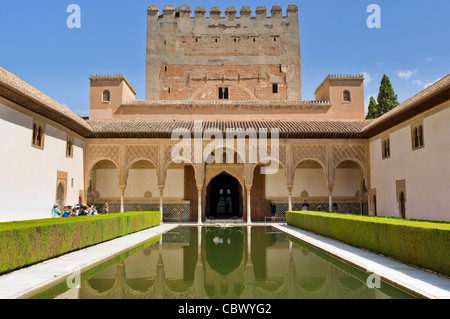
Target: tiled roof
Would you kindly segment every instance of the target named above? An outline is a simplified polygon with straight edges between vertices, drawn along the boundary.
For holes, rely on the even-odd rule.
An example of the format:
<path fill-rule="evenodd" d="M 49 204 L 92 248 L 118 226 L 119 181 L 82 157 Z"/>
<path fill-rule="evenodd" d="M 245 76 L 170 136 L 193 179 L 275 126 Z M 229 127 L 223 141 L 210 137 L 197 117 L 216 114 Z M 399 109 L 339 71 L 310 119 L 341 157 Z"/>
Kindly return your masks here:
<path fill-rule="evenodd" d="M 205 120 L 201 122 L 203 131 L 210 129 L 217 129 L 223 132 L 227 130 L 241 130 L 254 129 L 257 133 L 261 129 L 267 129 L 268 133 L 273 129 L 278 129 L 281 138 L 363 138 L 362 129 L 372 121 L 364 120 L 359 121 L 331 120 L 254 120 L 244 121 L 222 120 Z M 186 129 L 193 134 L 195 120 L 131 120 L 97 121 L 89 120 L 88 123 L 92 126 L 94 133 L 89 137 L 108 138 L 129 137 L 166 138 L 170 138 L 173 131 L 178 128 Z"/>
<path fill-rule="evenodd" d="M 59 123 L 84 136 L 89 135 L 92 131 L 92 129 L 87 122 L 71 110 L 57 102 L 11 73 L 0 67 L 0 95 L 32 111 L 42 115 Z"/>

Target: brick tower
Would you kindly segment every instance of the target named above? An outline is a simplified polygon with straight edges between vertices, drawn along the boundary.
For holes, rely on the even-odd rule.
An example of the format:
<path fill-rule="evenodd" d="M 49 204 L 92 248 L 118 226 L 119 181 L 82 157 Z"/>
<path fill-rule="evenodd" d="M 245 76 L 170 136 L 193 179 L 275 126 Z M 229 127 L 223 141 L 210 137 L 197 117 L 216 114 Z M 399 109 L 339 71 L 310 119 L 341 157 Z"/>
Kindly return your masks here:
<path fill-rule="evenodd" d="M 157 6 L 148 6 L 147 56 L 146 65 L 146 100 L 301 100 L 301 75 L 298 9 L 296 5 L 289 5 L 285 17 L 280 6 L 273 6 L 268 17 L 266 7 L 257 7 L 254 17 L 249 7 L 242 7 L 239 17 L 234 7 L 228 7 L 223 17 L 219 8 L 213 6 L 207 18 L 204 7 L 197 7 L 192 18 L 190 6 L 184 5 L 178 8 L 165 6 L 161 15 Z"/>

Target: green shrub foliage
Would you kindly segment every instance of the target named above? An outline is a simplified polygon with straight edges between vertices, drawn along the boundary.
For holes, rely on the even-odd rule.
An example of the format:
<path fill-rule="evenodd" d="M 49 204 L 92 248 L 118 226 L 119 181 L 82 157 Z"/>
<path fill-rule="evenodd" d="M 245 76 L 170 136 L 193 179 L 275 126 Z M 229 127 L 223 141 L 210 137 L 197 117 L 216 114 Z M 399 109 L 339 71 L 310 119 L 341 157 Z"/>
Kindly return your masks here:
<path fill-rule="evenodd" d="M 287 224 L 331 238 L 353 246 L 386 256 L 407 264 L 430 270 L 450 277 L 450 223 L 443 223 L 423 221 L 413 221 L 394 218 L 349 215 L 332 213 L 312 212 L 286 212 L 286 218 Z"/>
<path fill-rule="evenodd" d="M 73 251 L 158 225 L 160 221 L 160 212 L 130 212 L 124 213 L 90 216 L 82 216 L 71 218 L 57 218 L 16 222 L 0 223 L 0 274 L 40 262 Z"/>

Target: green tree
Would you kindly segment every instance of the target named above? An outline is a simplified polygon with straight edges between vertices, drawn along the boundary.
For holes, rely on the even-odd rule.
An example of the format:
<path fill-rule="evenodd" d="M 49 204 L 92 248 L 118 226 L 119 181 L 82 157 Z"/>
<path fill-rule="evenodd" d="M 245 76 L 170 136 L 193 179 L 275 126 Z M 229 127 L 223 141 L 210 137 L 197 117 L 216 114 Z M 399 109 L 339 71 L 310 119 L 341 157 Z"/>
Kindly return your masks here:
<path fill-rule="evenodd" d="M 368 113 L 366 117 L 366 119 L 375 119 L 381 116 L 381 110 L 379 106 L 373 96 L 371 96 L 368 108 Z"/>
<path fill-rule="evenodd" d="M 394 108 L 395 107 L 399 105 L 399 103 L 397 100 L 397 96 L 395 93 L 391 83 L 388 77 L 389 76 L 384 75 L 381 82 L 380 86 L 379 93 L 377 100 L 378 105 L 382 115 L 388 112 Z"/>

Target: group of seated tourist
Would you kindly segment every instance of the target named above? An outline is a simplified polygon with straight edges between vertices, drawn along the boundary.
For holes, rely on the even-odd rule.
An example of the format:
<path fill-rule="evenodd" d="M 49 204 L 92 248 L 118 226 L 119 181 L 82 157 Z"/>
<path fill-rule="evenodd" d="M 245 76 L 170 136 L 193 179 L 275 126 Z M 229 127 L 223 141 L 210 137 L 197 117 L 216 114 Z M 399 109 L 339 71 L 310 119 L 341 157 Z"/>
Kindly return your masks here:
<path fill-rule="evenodd" d="M 62 213 L 62 217 L 70 217 L 81 216 L 98 215 L 98 213 L 96 209 L 92 204 L 88 207 L 83 205 L 78 204 L 72 207 L 73 206 L 64 206 L 63 212 Z"/>
<path fill-rule="evenodd" d="M 97 211 L 96 207 L 93 205 L 88 205 L 88 206 L 80 204 L 77 204 L 73 206 L 69 205 L 65 205 L 61 213 L 61 210 L 59 210 L 59 205 L 55 204 L 52 210 L 52 217 L 65 217 L 86 216 L 97 215 L 101 213 L 101 214 L 108 213 L 108 203 L 107 205 L 106 203 L 104 208 L 101 212 Z"/>

